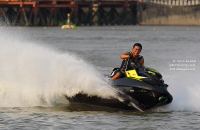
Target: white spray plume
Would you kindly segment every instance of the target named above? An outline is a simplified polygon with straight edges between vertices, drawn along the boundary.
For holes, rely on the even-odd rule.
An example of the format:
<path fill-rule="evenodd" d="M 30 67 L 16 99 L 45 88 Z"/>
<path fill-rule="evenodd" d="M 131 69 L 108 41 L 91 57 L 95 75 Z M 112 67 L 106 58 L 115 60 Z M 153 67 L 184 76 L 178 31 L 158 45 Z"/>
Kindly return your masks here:
<path fill-rule="evenodd" d="M 12 36 L 2 36 L 0 40 L 0 46 L 1 44 L 0 53 L 0 107 L 21 107 L 44 106 L 51 106 L 58 102 L 56 98 L 62 97 L 63 99 L 65 95 L 69 96 L 73 96 L 80 92 L 90 95 L 96 95 L 105 98 L 109 98 L 115 96 L 115 93 L 112 88 L 95 69 L 92 65 L 87 64 L 86 62 L 81 59 L 78 59 L 77 57 L 67 53 L 61 54 L 54 51 L 48 48 L 43 47 L 36 44 L 15 38 L 8 38 Z"/>

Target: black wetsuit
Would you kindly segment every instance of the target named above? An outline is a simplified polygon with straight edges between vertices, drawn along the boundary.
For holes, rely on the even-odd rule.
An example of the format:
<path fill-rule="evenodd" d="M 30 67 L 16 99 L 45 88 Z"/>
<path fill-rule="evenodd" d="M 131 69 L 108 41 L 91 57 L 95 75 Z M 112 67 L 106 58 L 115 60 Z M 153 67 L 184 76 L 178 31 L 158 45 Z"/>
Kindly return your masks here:
<path fill-rule="evenodd" d="M 126 75 L 125 71 L 126 72 L 128 70 L 132 70 L 133 68 L 132 69 L 131 64 L 132 60 L 134 60 L 139 63 L 140 63 L 140 60 L 144 57 L 140 55 L 139 54 L 138 59 L 134 59 L 134 57 L 132 57 L 132 51 L 131 53 L 130 51 L 130 55 L 131 57 L 129 59 L 125 59 L 123 60 L 121 65 L 120 68 L 116 69 L 115 68 L 111 74 L 111 78 L 112 77 L 118 73 L 118 71 L 121 75 L 121 77 L 125 77 Z"/>

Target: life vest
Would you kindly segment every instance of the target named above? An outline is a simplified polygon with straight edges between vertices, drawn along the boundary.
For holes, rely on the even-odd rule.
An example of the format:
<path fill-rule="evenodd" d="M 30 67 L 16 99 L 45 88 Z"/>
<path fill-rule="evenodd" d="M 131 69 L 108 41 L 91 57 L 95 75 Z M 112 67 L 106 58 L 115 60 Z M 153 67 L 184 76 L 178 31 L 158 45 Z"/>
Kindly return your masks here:
<path fill-rule="evenodd" d="M 121 72 L 125 73 L 125 71 L 130 70 L 132 70 L 132 68 L 130 64 L 132 61 L 128 59 L 124 59 L 122 62 L 120 69 Z M 140 62 L 140 60 L 144 57 L 140 55 L 139 54 L 138 59 L 134 59 L 134 57 L 132 57 L 131 58 L 132 60 L 136 60 L 139 64 Z M 130 52 L 130 55 L 132 56 L 132 52 Z"/>

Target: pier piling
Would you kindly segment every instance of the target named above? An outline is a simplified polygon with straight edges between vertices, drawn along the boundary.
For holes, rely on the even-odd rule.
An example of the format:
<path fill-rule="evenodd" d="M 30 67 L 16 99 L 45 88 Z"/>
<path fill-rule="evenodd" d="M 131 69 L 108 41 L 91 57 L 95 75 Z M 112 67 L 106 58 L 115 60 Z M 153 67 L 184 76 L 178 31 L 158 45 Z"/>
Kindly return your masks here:
<path fill-rule="evenodd" d="M 135 24 L 134 19 L 136 19 L 137 15 L 131 8 L 137 8 L 137 1 L 131 0 L 75 0 L 20 0 L 0 0 L 0 16 L 1 24 L 5 24 L 9 26 L 57 26 L 61 24 L 65 24 L 67 19 L 66 14 L 71 13 L 70 20 L 77 25 L 113 25 L 117 24 L 122 25 L 130 25 Z"/>

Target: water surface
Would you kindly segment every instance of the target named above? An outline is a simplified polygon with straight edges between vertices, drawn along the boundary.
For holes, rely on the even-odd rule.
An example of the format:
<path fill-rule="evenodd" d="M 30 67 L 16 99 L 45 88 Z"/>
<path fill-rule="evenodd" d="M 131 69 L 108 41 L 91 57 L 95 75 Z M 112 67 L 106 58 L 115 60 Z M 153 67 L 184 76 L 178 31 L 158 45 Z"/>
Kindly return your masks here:
<path fill-rule="evenodd" d="M 48 27 L 45 29 L 41 27 L 21 27 L 20 29 L 9 27 L 0 27 L 1 35 L 0 42 L 1 46 L 0 55 L 0 68 L 1 72 L 0 77 L 0 125 L 1 129 L 93 129 L 131 129 L 149 129 L 155 130 L 162 129 L 199 129 L 200 110 L 199 95 L 200 94 L 199 71 L 200 27 L 154 26 L 104 26 L 100 27 L 82 27 L 78 30 L 62 30 L 57 27 Z M 145 112 L 134 112 L 91 106 L 76 104 L 69 104 L 63 95 L 68 95 L 72 96 L 79 92 L 83 92 L 88 94 L 101 96 L 106 98 L 114 94 L 104 75 L 109 75 L 113 67 L 119 67 L 122 60 L 118 57 L 126 51 L 130 51 L 135 42 L 140 42 L 143 46 L 142 54 L 145 60 L 145 65 L 156 69 L 163 74 L 164 80 L 169 86 L 168 90 L 173 95 L 174 99 L 172 103 L 166 106 L 155 108 Z"/>

